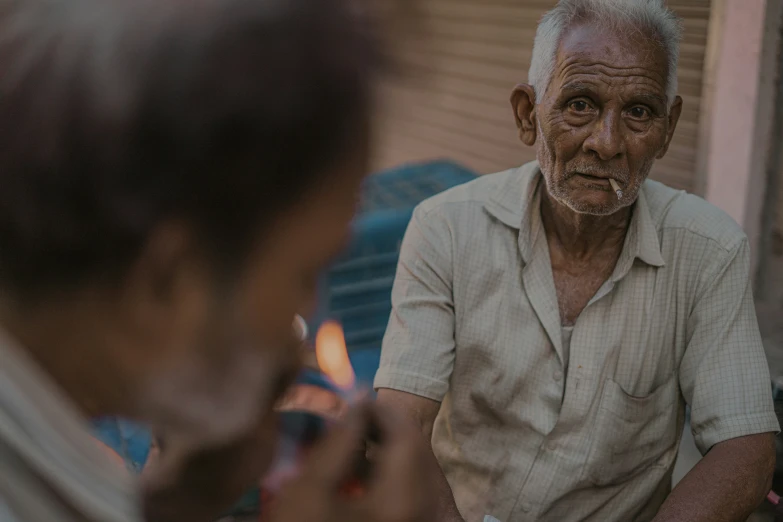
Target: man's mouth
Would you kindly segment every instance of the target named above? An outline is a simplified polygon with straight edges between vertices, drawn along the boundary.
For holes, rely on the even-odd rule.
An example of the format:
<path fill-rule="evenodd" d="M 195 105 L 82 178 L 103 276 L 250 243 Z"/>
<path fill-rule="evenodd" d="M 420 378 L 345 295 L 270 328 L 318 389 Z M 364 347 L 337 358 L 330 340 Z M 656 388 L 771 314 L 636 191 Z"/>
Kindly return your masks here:
<path fill-rule="evenodd" d="M 575 173 L 575 176 L 578 176 L 592 183 L 602 185 L 609 186 L 609 178 L 605 177 L 596 176 L 582 173 Z"/>

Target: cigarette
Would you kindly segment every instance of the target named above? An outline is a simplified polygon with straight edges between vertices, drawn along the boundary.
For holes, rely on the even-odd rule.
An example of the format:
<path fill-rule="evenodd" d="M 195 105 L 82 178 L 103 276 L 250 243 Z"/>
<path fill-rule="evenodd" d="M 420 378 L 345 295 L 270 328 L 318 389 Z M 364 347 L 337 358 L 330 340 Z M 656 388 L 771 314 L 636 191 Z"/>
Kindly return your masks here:
<path fill-rule="evenodd" d="M 613 178 L 609 178 L 609 182 L 612 188 L 615 192 L 619 200 L 623 198 L 623 192 L 620 188 L 618 184 Z"/>

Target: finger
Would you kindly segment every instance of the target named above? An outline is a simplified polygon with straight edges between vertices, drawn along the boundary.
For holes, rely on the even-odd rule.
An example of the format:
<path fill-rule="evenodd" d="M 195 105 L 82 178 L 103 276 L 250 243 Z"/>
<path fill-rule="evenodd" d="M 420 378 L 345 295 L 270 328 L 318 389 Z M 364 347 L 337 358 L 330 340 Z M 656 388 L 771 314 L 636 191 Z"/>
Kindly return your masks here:
<path fill-rule="evenodd" d="M 315 484 L 298 482 L 287 485 L 276 499 L 263 510 L 266 515 L 261 522 L 290 522 L 294 521 L 309 522 L 368 522 L 376 520 L 370 517 L 362 517 L 358 518 L 352 513 L 347 503 L 338 500 L 334 491 L 325 489 Z"/>
<path fill-rule="evenodd" d="M 361 448 L 369 417 L 369 409 L 367 405 L 361 405 L 348 414 L 345 421 L 335 426 L 323 441 L 318 444 L 311 452 L 307 460 L 302 477 L 304 481 L 315 481 L 323 486 L 338 489 L 343 481 L 349 478 L 354 467 L 357 448 Z"/>

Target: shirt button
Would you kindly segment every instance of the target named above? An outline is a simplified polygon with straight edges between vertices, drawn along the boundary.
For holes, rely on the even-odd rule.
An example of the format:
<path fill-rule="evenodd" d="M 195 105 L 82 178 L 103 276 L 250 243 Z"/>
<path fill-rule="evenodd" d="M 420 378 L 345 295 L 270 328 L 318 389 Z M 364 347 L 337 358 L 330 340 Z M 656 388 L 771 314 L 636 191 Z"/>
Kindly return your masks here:
<path fill-rule="evenodd" d="M 546 446 L 549 451 L 554 451 L 556 450 L 558 446 L 556 442 L 555 441 L 551 441 L 547 443 L 547 446 Z"/>
<path fill-rule="evenodd" d="M 530 512 L 532 508 L 531 504 L 527 502 L 523 502 L 520 507 L 522 511 L 526 513 Z"/>
<path fill-rule="evenodd" d="M 553 375 L 554 380 L 559 382 L 560 381 L 563 379 L 563 374 L 562 372 L 558 370 L 559 371 L 555 371 Z"/>

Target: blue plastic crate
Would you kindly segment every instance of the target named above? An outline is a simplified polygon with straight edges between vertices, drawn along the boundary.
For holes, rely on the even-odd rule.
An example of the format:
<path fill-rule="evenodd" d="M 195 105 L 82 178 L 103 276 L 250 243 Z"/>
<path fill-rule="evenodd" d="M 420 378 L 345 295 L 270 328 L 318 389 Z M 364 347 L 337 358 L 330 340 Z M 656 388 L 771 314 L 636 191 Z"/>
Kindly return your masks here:
<path fill-rule="evenodd" d="M 456 163 L 444 160 L 423 163 L 404 165 L 374 174 L 365 181 L 359 213 L 362 216 L 384 210 L 412 210 L 420 202 L 443 191 L 452 187 L 472 180 L 476 177 L 475 173 Z"/>
<path fill-rule="evenodd" d="M 402 240 L 415 207 L 422 201 L 447 189 L 475 179 L 476 174 L 452 162 L 438 161 L 424 164 L 408 165 L 379 173 L 368 178 L 364 185 L 359 215 L 354 223 L 353 240 L 344 255 L 335 263 L 326 276 L 322 294 L 322 309 L 319 316 L 337 319 L 343 324 L 347 342 L 359 381 L 371 383 L 378 366 L 381 344 L 391 310 L 391 293 Z"/>

